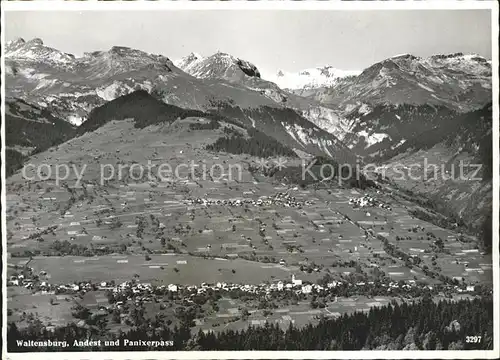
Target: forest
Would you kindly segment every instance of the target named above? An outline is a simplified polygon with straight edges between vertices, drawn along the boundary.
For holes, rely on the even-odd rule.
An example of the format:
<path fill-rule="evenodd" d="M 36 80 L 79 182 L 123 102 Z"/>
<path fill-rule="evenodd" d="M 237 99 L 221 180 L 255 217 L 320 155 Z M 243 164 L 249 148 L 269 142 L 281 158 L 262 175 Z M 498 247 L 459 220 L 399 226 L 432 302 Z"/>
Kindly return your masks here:
<path fill-rule="evenodd" d="M 52 116 L 49 111 L 34 106 L 27 103 L 20 99 L 15 100 L 6 104 L 5 124 L 6 160 L 6 177 L 10 176 L 16 171 L 22 167 L 28 155 L 33 155 L 44 151 L 53 146 L 55 146 L 68 140 L 74 136 L 75 130 L 73 126 L 65 121 Z M 8 147 L 17 147 L 24 148 L 28 152 L 23 155 L 20 151 Z"/>
<path fill-rule="evenodd" d="M 272 166 L 262 171 L 265 176 L 271 177 L 283 183 L 296 184 L 304 188 L 309 185 L 320 186 L 328 188 L 334 183 L 347 188 L 357 188 L 361 189 L 372 188 L 377 188 L 378 186 L 375 182 L 369 179 L 363 174 L 347 167 L 341 165 L 334 159 L 323 156 L 316 156 L 304 166 L 290 166 L 280 169 L 276 166 Z M 250 171 L 256 172 L 261 170 L 255 167 L 250 167 Z M 303 169 L 309 169 L 304 175 Z"/>
<path fill-rule="evenodd" d="M 6 170 L 5 176 L 8 177 L 14 174 L 18 169 L 22 168 L 23 165 L 27 157 L 18 151 L 11 149 L 6 148 L 8 149 L 5 149 L 6 166 Z"/>
<path fill-rule="evenodd" d="M 210 151 L 222 151 L 234 154 L 247 154 L 258 157 L 263 158 L 282 156 L 297 157 L 294 151 L 279 142 L 273 138 L 268 136 L 262 132 L 253 128 L 247 128 L 248 138 L 236 132 L 232 132 L 229 136 L 221 137 L 214 143 L 207 146 L 206 149 Z"/>
<path fill-rule="evenodd" d="M 179 118 L 183 119 L 190 116 L 204 117 L 206 114 L 201 111 L 180 108 L 176 106 L 167 104 L 157 99 L 144 90 L 139 90 L 132 93 L 122 96 L 110 101 L 99 107 L 93 109 L 90 113 L 87 120 L 77 129 L 82 133 L 95 130 L 112 120 L 135 119 L 135 127 L 139 128 L 143 128 L 157 123 L 172 122 Z"/>

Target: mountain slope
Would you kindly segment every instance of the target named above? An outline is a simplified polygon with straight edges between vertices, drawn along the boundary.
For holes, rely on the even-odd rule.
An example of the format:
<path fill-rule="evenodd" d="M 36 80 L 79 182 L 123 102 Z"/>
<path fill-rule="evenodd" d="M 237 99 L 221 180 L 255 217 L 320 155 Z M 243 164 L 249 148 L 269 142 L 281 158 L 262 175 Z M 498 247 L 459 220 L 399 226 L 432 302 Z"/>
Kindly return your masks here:
<path fill-rule="evenodd" d="M 383 167 L 382 172 L 387 178 L 391 179 L 401 188 L 416 194 L 423 195 L 432 201 L 436 209 L 449 216 L 454 216 L 461 221 L 466 231 L 474 233 L 481 233 L 484 223 L 491 220 L 492 198 L 492 108 L 491 103 L 480 109 L 468 113 L 456 115 L 453 119 L 453 124 L 445 123 L 420 135 L 419 139 L 415 138 L 407 142 L 394 154 L 387 153 Z M 406 174 L 403 178 L 400 174 Z"/>
<path fill-rule="evenodd" d="M 312 108 L 306 116 L 320 126 L 327 128 L 329 122 L 336 124 L 332 132 L 351 149 L 360 155 L 382 160 L 398 154 L 408 148 L 410 143 L 419 148 L 426 142 L 439 142 L 444 133 L 454 129 L 456 119 L 460 114 L 476 111 L 491 102 L 491 62 L 479 56 L 458 54 L 436 55 L 425 59 L 406 54 L 393 57 L 372 65 L 357 76 L 340 79 L 336 84 L 328 88 L 318 89 L 307 89 L 294 92 L 326 104 L 326 109 Z"/>
<path fill-rule="evenodd" d="M 300 116 L 326 132 L 331 134 L 340 139 L 345 136 L 349 129 L 344 120 L 335 110 L 314 100 L 304 98 L 281 88 L 275 83 L 261 78 L 259 71 L 255 66 L 249 62 L 224 53 L 218 53 L 205 58 L 195 53 L 191 54 L 175 62 L 184 71 L 202 80 L 209 80 L 216 83 L 227 82 L 226 86 L 244 88 L 258 93 L 273 102 L 261 106 L 272 108 L 289 108 L 297 112 Z M 232 101 L 231 105 L 239 105 L 239 101 Z M 330 74 L 331 69 L 327 68 L 326 73 Z M 261 113 L 270 113 L 266 109 Z M 289 126 L 294 127 L 293 121 Z M 253 107 L 243 106 L 248 109 Z M 285 109 L 284 114 L 289 110 Z M 298 121 L 303 124 L 303 120 Z M 298 122 L 297 126 L 302 126 Z"/>
<path fill-rule="evenodd" d="M 265 134 L 283 145 L 300 153 L 304 153 L 331 157 L 342 163 L 355 163 L 355 157 L 347 148 L 332 135 L 320 129 L 302 117 L 292 109 L 283 109 L 265 106 L 251 109 L 247 109 L 225 103 L 219 104 L 218 108 L 211 109 L 207 112 L 189 109 L 183 109 L 173 105 L 166 104 L 151 96 L 145 90 L 140 90 L 116 99 L 92 110 L 87 121 L 79 127 L 79 133 L 96 129 L 107 121 L 125 118 L 134 118 L 137 124 L 149 125 L 161 122 L 168 122 L 193 116 L 216 120 L 219 119 L 238 124 L 246 129 L 250 129 Z"/>
<path fill-rule="evenodd" d="M 5 124 L 6 146 L 6 176 L 8 176 L 21 167 L 25 159 L 32 154 L 41 152 L 51 147 L 59 144 L 71 138 L 75 135 L 75 128 L 70 124 L 53 116 L 49 111 L 27 103 L 20 99 L 16 99 L 8 98 L 5 103 Z"/>

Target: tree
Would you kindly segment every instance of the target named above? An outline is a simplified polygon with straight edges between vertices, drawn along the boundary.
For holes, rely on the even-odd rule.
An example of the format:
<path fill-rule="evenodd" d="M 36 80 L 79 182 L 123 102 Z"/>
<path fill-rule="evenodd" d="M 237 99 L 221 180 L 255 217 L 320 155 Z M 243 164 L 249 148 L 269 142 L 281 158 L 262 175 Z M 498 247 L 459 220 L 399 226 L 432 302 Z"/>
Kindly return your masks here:
<path fill-rule="evenodd" d="M 333 280 L 333 278 L 331 274 L 330 273 L 326 273 L 323 277 L 317 280 L 317 284 L 324 287 L 328 284 L 332 282 Z"/>
<path fill-rule="evenodd" d="M 247 320 L 250 315 L 249 311 L 245 308 L 244 308 L 241 313 L 242 320 Z"/>
<path fill-rule="evenodd" d="M 82 304 L 77 303 L 72 309 L 73 310 L 72 313 L 73 317 L 84 320 L 86 320 L 90 317 L 91 313 L 89 309 L 88 308 L 81 305 Z"/>
<path fill-rule="evenodd" d="M 486 253 L 491 253 L 492 249 L 492 212 L 488 212 L 488 214 L 485 218 L 482 225 L 481 232 L 481 236 L 482 244 Z"/>
<path fill-rule="evenodd" d="M 440 251 L 442 251 L 444 247 L 444 243 L 442 239 L 440 238 L 438 238 L 434 243 L 439 250 Z"/>

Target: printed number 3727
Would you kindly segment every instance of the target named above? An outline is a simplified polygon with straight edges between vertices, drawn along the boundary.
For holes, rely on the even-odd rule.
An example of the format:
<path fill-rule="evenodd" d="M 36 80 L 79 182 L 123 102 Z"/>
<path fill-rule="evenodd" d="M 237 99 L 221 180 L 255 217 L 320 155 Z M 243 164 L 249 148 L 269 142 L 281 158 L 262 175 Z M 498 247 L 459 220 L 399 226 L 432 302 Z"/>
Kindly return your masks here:
<path fill-rule="evenodd" d="M 466 340 L 465 338 L 466 343 L 480 343 L 481 341 L 481 336 L 466 336 Z"/>

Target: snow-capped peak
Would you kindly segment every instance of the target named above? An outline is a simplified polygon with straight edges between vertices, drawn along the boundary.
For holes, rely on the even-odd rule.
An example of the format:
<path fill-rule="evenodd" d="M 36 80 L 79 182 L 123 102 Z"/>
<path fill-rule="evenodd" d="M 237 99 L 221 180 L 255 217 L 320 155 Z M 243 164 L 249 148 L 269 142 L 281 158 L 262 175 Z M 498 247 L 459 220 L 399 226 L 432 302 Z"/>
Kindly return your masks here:
<path fill-rule="evenodd" d="M 327 87 L 335 85 L 339 80 L 346 77 L 359 75 L 362 71 L 352 70 L 342 70 L 329 66 L 323 66 L 321 67 L 311 68 L 302 70 L 296 73 L 285 72 L 284 70 L 279 69 L 274 77 L 267 79 L 268 80 L 276 83 L 280 88 L 295 89 L 312 88 Z"/>
<path fill-rule="evenodd" d="M 204 57 L 199 54 L 195 52 L 191 52 L 190 54 L 180 59 L 176 60 L 173 62 L 175 66 L 187 72 L 198 63 L 204 59 Z"/>
<path fill-rule="evenodd" d="M 224 64 L 225 66 L 229 66 L 238 60 L 233 56 L 227 53 L 221 52 L 222 51 L 217 51 L 217 52 L 206 59 L 213 63 L 220 65 L 220 64 Z"/>
<path fill-rule="evenodd" d="M 43 46 L 44 44 L 42 39 L 38 38 L 34 38 L 30 40 L 26 43 L 26 46 L 34 47 L 35 46 Z"/>
<path fill-rule="evenodd" d="M 391 56 L 392 59 L 399 58 L 409 58 L 416 59 L 417 57 L 409 53 L 402 53 L 400 54 L 399 54 Z"/>
<path fill-rule="evenodd" d="M 74 56 L 44 45 L 43 41 L 39 38 L 32 39 L 26 42 L 21 38 L 9 42 L 6 46 L 5 57 L 11 59 L 26 61 L 38 61 L 65 64 L 72 62 L 75 58 Z"/>
<path fill-rule="evenodd" d="M 256 77 L 260 77 L 260 73 L 256 66 L 249 62 L 224 52 L 218 51 L 216 53 L 208 57 L 203 57 L 197 53 L 192 53 L 185 57 L 174 62 L 175 65 L 189 74 L 201 78 L 221 78 L 233 80 L 242 76 Z"/>
<path fill-rule="evenodd" d="M 8 53 L 16 50 L 25 45 L 26 41 L 22 38 L 17 38 L 6 43 L 5 49 L 5 53 Z"/>
<path fill-rule="evenodd" d="M 188 56 L 183 59 L 188 59 L 193 61 L 194 60 L 198 60 L 203 59 L 203 56 L 198 53 L 194 52 L 191 52 Z"/>

